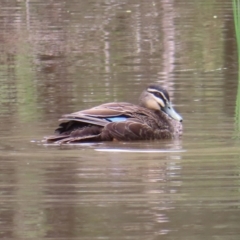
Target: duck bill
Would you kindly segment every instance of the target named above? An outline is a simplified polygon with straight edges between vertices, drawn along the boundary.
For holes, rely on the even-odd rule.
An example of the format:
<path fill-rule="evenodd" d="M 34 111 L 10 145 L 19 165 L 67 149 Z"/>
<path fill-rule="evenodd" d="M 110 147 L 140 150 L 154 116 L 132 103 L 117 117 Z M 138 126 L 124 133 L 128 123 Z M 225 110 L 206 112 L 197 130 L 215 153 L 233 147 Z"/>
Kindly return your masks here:
<path fill-rule="evenodd" d="M 166 114 L 167 114 L 172 118 L 177 121 L 182 122 L 183 120 L 181 116 L 175 111 L 171 104 L 169 104 L 165 106 L 163 110 Z"/>

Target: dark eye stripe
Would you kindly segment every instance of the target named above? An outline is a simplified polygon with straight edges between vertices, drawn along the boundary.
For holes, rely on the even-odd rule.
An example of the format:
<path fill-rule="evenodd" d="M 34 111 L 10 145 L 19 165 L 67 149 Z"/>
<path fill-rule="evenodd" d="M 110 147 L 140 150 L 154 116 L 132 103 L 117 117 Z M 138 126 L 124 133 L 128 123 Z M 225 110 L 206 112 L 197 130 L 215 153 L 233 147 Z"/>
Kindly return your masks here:
<path fill-rule="evenodd" d="M 169 95 L 166 89 L 165 89 L 158 85 L 152 84 L 154 85 L 150 85 L 147 90 L 149 90 L 147 91 L 153 94 L 153 92 L 157 92 L 161 93 L 168 102 L 170 101 Z"/>
<path fill-rule="evenodd" d="M 161 98 L 163 97 L 161 93 L 159 92 L 153 92 L 153 93 L 156 97 Z"/>
<path fill-rule="evenodd" d="M 157 92 L 159 93 L 157 97 L 162 99 L 165 104 L 166 104 L 168 100 L 167 100 L 165 96 L 162 92 Z"/>
<path fill-rule="evenodd" d="M 148 91 L 151 93 L 156 97 L 159 98 L 161 98 L 165 104 L 169 101 L 168 100 L 166 96 L 165 96 L 163 92 L 160 92 L 155 90 L 153 91 Z"/>

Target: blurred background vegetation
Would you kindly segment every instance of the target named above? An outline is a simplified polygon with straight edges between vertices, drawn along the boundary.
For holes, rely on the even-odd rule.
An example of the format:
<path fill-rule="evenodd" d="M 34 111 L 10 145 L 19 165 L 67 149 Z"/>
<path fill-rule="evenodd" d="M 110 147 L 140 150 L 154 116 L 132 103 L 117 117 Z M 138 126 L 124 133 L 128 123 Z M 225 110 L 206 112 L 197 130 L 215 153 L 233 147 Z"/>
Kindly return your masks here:
<path fill-rule="evenodd" d="M 120 1 L 57 1 L 38 1 L 13 0 L 0 2 L 0 27 L 1 31 L 0 40 L 0 106 L 1 118 L 10 123 L 15 121 L 32 123 L 42 121 L 49 123 L 47 119 L 56 119 L 63 113 L 78 110 L 83 107 L 89 107 L 102 102 L 120 100 L 133 101 L 145 85 L 150 82 L 161 81 L 170 89 L 174 88 L 177 95 L 177 89 L 184 85 L 188 88 L 191 95 L 204 94 L 202 90 L 196 87 L 206 85 L 206 81 L 201 74 L 223 68 L 230 70 L 235 67 L 234 60 L 237 53 L 234 51 L 235 41 L 231 2 L 210 0 L 200 1 L 149 1 L 142 0 L 135 2 L 128 0 Z M 198 80 L 183 82 L 177 80 L 185 77 L 186 72 L 190 72 L 189 79 L 194 72 L 199 74 Z M 132 89 L 130 95 L 125 89 Z"/>

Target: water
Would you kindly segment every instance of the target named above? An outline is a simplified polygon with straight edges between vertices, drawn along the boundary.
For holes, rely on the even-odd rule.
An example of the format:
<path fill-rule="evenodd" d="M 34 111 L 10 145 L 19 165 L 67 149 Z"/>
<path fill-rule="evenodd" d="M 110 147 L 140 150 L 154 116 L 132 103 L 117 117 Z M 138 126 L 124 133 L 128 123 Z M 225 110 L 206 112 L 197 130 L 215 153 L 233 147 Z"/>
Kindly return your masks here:
<path fill-rule="evenodd" d="M 179 239 L 239 239 L 240 205 L 240 163 L 238 113 L 236 102 L 238 83 L 237 55 L 231 1 L 146 1 L 92 1 L 49 1 L 13 1 L 0 3 L 0 132 L 1 136 L 0 147 L 0 237 L 7 239 Z M 159 82 L 168 89 L 176 109 L 184 117 L 184 136 L 178 140 L 86 144 L 63 146 L 47 146 L 41 143 L 43 136 L 51 134 L 57 125 L 57 120 L 62 114 L 80 110 L 105 102 L 118 101 L 136 102 L 141 92 L 149 82 Z"/>

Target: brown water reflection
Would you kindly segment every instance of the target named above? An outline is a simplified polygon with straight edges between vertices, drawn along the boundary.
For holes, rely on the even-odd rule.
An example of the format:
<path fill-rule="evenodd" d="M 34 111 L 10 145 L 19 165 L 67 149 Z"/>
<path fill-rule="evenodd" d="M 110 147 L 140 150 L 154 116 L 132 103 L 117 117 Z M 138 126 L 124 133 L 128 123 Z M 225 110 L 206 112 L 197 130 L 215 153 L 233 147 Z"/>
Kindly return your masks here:
<path fill-rule="evenodd" d="M 235 117 L 238 71 L 231 1 L 145 1 L 47 1 L 19 1 L 0 1 L 0 134 L 0 178 L 0 237 L 15 239 L 157 239 L 239 239 L 240 234 L 239 191 L 239 134 Z M 52 132 L 60 115 L 110 101 L 125 101 L 136 102 L 141 91 L 150 82 L 160 82 L 169 90 L 177 109 L 184 117 L 184 135 L 182 139 L 174 141 L 86 144 L 75 146 L 45 146 L 39 140 Z"/>

